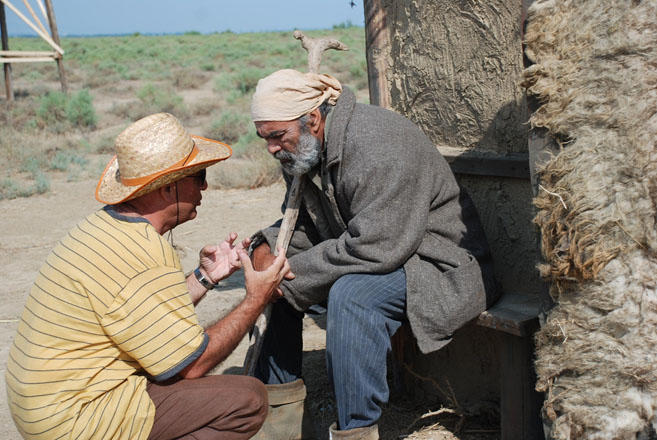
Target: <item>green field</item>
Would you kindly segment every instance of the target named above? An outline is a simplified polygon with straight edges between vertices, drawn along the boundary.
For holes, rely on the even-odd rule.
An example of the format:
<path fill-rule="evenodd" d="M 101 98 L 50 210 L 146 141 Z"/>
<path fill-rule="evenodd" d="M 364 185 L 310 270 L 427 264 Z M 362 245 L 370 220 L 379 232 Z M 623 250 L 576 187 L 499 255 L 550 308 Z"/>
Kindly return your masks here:
<path fill-rule="evenodd" d="M 306 53 L 289 32 L 235 34 L 229 32 L 204 35 L 193 32 L 182 35 L 147 36 L 142 35 L 78 38 L 63 38 L 61 45 L 65 51 L 64 65 L 69 86 L 68 96 L 61 93 L 56 63 L 17 63 L 12 65 L 12 79 L 16 99 L 11 103 L 0 97 L 0 153 L 5 165 L 0 176 L 0 199 L 20 197 L 47 192 L 53 178 L 71 180 L 97 178 L 110 156 L 115 136 L 132 121 L 151 113 L 166 111 L 175 114 L 193 133 L 223 141 L 233 146 L 234 154 L 229 164 L 212 173 L 210 184 L 215 187 L 252 187 L 273 183 L 281 177 L 278 165 L 266 152 L 263 141 L 257 138 L 249 116 L 250 98 L 259 78 L 281 68 L 306 69 Z M 351 26 L 337 26 L 330 30 L 305 32 L 310 37 L 327 36 L 338 38 L 351 49 L 346 52 L 329 51 L 324 55 L 321 70 L 338 78 L 343 84 L 352 88 L 361 102 L 368 102 L 364 28 Z M 48 50 L 47 44 L 37 38 L 10 38 L 10 50 Z"/>

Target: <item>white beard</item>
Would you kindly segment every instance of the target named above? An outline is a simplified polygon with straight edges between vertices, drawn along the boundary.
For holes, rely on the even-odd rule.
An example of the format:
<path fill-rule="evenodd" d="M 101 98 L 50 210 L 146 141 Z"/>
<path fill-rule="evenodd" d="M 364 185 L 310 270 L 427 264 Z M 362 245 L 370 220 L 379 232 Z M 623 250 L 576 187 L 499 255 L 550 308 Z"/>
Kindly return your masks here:
<path fill-rule="evenodd" d="M 274 154 L 274 157 L 280 161 L 283 168 L 288 174 L 295 176 L 300 176 L 306 174 L 318 164 L 320 159 L 321 145 L 321 141 L 307 132 L 301 134 L 296 149 L 296 153 L 281 150 Z"/>

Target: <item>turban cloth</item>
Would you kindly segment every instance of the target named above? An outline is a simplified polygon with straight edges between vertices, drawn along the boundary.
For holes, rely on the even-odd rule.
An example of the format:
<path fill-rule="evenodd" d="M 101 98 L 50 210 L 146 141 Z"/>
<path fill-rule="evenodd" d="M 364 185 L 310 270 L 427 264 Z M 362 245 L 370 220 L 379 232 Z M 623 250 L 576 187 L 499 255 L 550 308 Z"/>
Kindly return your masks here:
<path fill-rule="evenodd" d="M 342 90 L 340 82 L 330 75 L 314 73 L 302 73 L 295 70 L 285 69 L 273 73 L 259 81 L 252 99 L 251 108 L 252 121 L 288 121 L 296 119 L 314 110 L 327 100 L 329 104 L 335 105 Z"/>

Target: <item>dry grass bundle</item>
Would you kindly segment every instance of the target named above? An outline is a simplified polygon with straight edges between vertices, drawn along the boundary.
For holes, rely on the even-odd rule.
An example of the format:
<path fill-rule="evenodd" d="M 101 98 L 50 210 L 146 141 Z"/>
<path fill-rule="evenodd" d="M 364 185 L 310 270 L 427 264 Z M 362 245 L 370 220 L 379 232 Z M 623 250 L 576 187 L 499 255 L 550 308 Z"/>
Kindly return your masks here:
<path fill-rule="evenodd" d="M 546 262 L 541 271 L 552 283 L 552 294 L 557 303 L 537 337 L 537 388 L 549 392 L 544 414 L 552 421 L 552 437 L 559 439 L 632 439 L 657 421 L 657 379 L 655 346 L 657 338 L 657 0 L 537 0 L 530 9 L 526 36 L 528 57 L 535 63 L 525 71 L 525 87 L 542 103 L 531 119 L 532 126 L 547 128 L 562 145 L 561 152 L 541 169 L 542 190 L 535 200 L 538 211 L 536 222 L 541 229 L 543 252 Z"/>

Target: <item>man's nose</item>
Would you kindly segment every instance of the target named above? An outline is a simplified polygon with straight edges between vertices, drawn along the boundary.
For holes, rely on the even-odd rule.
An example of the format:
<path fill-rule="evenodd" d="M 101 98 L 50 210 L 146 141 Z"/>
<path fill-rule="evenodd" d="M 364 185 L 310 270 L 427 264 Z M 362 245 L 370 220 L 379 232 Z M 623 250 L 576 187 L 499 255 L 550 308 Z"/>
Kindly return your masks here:
<path fill-rule="evenodd" d="M 267 145 L 267 149 L 270 154 L 272 154 L 272 155 L 281 150 L 281 148 L 278 142 L 270 141 L 268 141 Z"/>
<path fill-rule="evenodd" d="M 208 183 L 206 178 L 203 182 L 203 183 L 200 188 L 202 192 L 208 188 Z"/>

